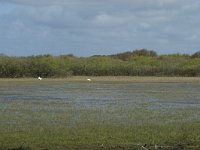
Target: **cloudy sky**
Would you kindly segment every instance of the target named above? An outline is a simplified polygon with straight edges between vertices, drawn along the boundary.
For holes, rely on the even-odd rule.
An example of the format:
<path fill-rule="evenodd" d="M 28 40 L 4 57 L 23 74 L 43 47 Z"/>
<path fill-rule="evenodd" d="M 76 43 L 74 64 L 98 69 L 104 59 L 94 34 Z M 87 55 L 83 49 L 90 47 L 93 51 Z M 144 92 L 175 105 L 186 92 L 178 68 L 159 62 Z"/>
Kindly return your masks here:
<path fill-rule="evenodd" d="M 87 56 L 99 54 L 111 54 L 136 49 L 145 48 L 155 50 L 160 54 L 173 53 L 187 53 L 191 54 L 200 49 L 200 0 L 0 0 L 0 53 L 13 56 L 22 56 L 44 54 L 51 54 L 55 55 L 66 54 L 73 54 L 79 56 Z"/>

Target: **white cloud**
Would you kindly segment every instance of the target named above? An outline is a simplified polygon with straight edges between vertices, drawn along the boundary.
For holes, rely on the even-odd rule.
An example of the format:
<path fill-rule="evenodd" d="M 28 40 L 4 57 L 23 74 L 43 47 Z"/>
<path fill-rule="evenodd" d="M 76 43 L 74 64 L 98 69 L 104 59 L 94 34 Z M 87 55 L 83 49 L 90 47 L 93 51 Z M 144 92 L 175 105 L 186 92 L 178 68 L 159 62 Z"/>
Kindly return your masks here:
<path fill-rule="evenodd" d="M 198 38 L 198 36 L 194 34 L 195 35 L 192 35 L 188 37 L 186 37 L 186 40 L 197 40 Z"/>
<path fill-rule="evenodd" d="M 105 13 L 102 13 L 96 16 L 95 17 L 93 21 L 94 25 L 101 26 L 112 26 L 110 27 L 122 25 L 126 23 L 127 23 L 128 19 L 123 17 L 119 16 L 110 15 Z"/>

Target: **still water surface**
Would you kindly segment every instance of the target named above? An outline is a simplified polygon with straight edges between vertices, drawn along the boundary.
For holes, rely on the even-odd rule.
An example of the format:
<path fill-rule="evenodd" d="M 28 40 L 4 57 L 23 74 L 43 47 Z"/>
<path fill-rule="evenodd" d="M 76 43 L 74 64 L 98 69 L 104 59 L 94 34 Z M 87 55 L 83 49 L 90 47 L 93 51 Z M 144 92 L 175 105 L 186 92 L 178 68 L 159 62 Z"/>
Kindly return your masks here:
<path fill-rule="evenodd" d="M 122 124 L 129 125 L 135 123 L 145 122 L 145 120 L 152 121 L 157 121 L 161 120 L 165 123 L 180 120 L 187 120 L 200 121 L 200 83 L 147 83 L 125 82 L 78 82 L 52 81 L 28 81 L 26 82 L 2 82 L 0 86 L 0 109 L 1 113 L 8 117 L 10 117 L 8 112 L 17 114 L 21 114 L 21 116 L 29 114 L 26 119 L 34 118 L 35 112 L 42 114 L 49 120 L 55 121 L 56 116 L 60 114 L 60 116 L 66 113 L 71 115 L 65 118 L 70 120 L 71 124 L 75 120 L 80 119 L 85 115 L 87 119 L 94 120 L 101 120 L 117 124 Z M 5 124 L 10 122 L 4 117 L 0 118 Z M 49 118 L 48 114 L 55 115 L 54 118 Z M 14 120 L 18 118 L 12 116 Z M 42 118 L 45 123 L 44 118 Z"/>
<path fill-rule="evenodd" d="M 78 105 L 106 105 L 111 103 L 115 104 L 116 103 L 124 104 L 122 103 L 132 103 L 133 105 L 137 103 L 146 102 L 164 105 L 180 106 L 189 105 L 200 105 L 200 84 L 196 83 L 133 83 L 121 83 L 109 82 L 105 83 L 101 82 L 97 83 L 75 82 L 45 82 L 41 83 L 37 82 L 9 82 L 0 85 L 0 100 L 7 100 L 30 101 L 34 100 L 47 101 L 65 101 L 74 103 Z"/>

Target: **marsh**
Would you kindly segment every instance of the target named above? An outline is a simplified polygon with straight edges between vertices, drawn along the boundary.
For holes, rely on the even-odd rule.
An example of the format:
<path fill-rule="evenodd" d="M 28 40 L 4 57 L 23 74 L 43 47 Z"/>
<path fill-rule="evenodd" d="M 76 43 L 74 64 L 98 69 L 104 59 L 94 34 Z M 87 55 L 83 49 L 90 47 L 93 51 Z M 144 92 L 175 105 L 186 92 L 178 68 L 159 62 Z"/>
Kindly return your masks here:
<path fill-rule="evenodd" d="M 0 147 L 7 148 L 18 147 L 22 145 L 29 146 L 34 149 L 50 148 L 57 149 L 67 146 L 82 145 L 86 146 L 103 145 L 136 145 L 145 143 L 151 145 L 171 145 L 179 143 L 193 146 L 200 144 L 200 87 L 200 79 L 190 80 L 186 79 L 176 80 L 177 82 L 171 78 L 163 80 L 154 78 L 151 80 L 147 78 L 143 80 L 135 78 L 124 80 L 113 78 L 113 80 L 107 80 L 96 77 L 89 82 L 85 79 L 48 79 L 40 81 L 33 79 L 20 80 L 16 79 L 12 80 L 6 80 L 2 79 L 0 82 Z"/>

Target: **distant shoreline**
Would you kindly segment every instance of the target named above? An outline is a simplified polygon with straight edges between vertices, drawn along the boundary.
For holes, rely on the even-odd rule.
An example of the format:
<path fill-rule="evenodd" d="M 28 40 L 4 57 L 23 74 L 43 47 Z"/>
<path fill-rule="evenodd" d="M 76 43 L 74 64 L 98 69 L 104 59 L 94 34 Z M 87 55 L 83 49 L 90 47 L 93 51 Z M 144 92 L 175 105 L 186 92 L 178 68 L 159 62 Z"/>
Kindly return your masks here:
<path fill-rule="evenodd" d="M 57 78 L 43 78 L 43 80 L 39 82 L 51 81 L 55 81 L 70 82 L 159 82 L 157 83 L 162 82 L 160 83 L 167 82 L 175 82 L 173 83 L 180 82 L 200 82 L 200 77 L 165 77 L 147 76 L 70 76 L 72 77 L 68 77 L 64 78 L 65 77 Z M 0 82 L 7 81 L 38 81 L 38 79 L 36 78 L 0 78 Z M 86 80 L 88 79 L 91 79 L 91 81 Z"/>

